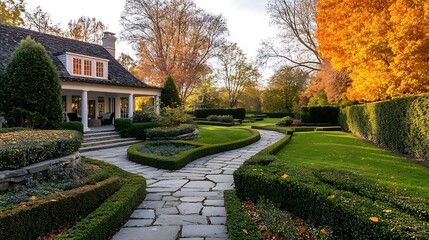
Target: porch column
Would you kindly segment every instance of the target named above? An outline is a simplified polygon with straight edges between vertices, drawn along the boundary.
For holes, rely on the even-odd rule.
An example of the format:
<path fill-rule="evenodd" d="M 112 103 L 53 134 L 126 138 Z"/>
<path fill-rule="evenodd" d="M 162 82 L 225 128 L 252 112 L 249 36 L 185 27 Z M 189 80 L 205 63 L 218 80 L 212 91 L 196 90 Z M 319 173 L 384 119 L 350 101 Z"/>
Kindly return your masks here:
<path fill-rule="evenodd" d="M 133 117 L 134 109 L 134 96 L 133 94 L 129 94 L 128 107 L 128 117 L 131 118 Z"/>
<path fill-rule="evenodd" d="M 159 96 L 154 96 L 154 104 L 155 112 L 158 116 L 160 113 L 160 109 Z"/>
<path fill-rule="evenodd" d="M 82 96 L 81 101 L 82 101 L 81 106 L 81 114 L 82 122 L 84 130 L 84 131 L 88 131 L 90 130 L 88 127 L 88 92 L 87 90 L 83 90 L 82 92 Z"/>
<path fill-rule="evenodd" d="M 71 113 L 72 111 L 72 95 L 67 94 L 66 97 L 66 109 L 67 113 Z"/>
<path fill-rule="evenodd" d="M 118 96 L 116 96 L 115 99 L 115 119 L 121 118 L 121 98 Z"/>

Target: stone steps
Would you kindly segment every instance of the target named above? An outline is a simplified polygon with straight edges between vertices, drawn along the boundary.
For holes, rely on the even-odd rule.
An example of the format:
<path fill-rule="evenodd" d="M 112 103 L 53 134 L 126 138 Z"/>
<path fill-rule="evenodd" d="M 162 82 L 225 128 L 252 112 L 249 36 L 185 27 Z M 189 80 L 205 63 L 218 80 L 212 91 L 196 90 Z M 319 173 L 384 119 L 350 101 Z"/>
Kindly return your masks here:
<path fill-rule="evenodd" d="M 99 132 L 91 132 L 85 133 L 84 137 L 83 142 L 79 151 L 80 152 L 97 151 L 95 150 L 107 149 L 117 147 L 130 145 L 141 141 L 131 138 L 121 138 L 117 132 L 113 131 L 101 131 Z"/>

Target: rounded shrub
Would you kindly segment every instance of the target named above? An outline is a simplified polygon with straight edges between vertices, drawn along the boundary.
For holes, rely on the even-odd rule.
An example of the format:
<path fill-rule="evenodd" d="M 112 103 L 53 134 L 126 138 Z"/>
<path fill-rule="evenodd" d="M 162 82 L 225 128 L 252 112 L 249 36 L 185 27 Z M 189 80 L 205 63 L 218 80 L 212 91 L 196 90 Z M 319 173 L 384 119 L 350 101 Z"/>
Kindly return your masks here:
<path fill-rule="evenodd" d="M 80 122 L 76 121 L 72 121 L 70 122 L 63 122 L 59 127 L 59 129 L 68 130 L 74 130 L 80 132 L 82 135 L 84 131 L 83 124 Z"/>
<path fill-rule="evenodd" d="M 20 43 L 12 55 L 7 65 L 4 80 L 2 79 L 1 96 L 4 100 L 0 106 L 0 112 L 4 112 L 6 118 L 9 126 L 17 126 L 44 129 L 55 129 L 62 123 L 61 89 L 59 75 L 51 59 L 42 45 L 28 37 Z"/>
<path fill-rule="evenodd" d="M 164 108 L 166 107 L 175 108 L 181 105 L 181 100 L 179 96 L 179 93 L 172 77 L 170 76 L 169 75 L 162 90 L 160 98 L 161 103 L 161 107 Z"/>
<path fill-rule="evenodd" d="M 275 125 L 280 126 L 291 126 L 294 121 L 294 119 L 292 117 L 288 116 L 284 117 Z"/>
<path fill-rule="evenodd" d="M 156 114 L 154 112 L 136 111 L 133 116 L 132 119 L 134 123 L 151 122 L 155 120 L 156 118 Z"/>
<path fill-rule="evenodd" d="M 114 123 L 115 131 L 117 131 L 120 135 L 122 137 L 132 137 L 133 135 L 132 130 L 133 132 L 133 124 L 131 119 L 121 118 L 117 119 L 116 119 Z"/>
<path fill-rule="evenodd" d="M 196 128 L 195 125 L 187 124 L 182 124 L 182 125 L 171 127 L 160 127 L 148 129 L 146 130 L 146 134 L 147 138 L 153 139 L 154 138 L 163 138 L 174 137 L 185 134 L 194 132 Z"/>

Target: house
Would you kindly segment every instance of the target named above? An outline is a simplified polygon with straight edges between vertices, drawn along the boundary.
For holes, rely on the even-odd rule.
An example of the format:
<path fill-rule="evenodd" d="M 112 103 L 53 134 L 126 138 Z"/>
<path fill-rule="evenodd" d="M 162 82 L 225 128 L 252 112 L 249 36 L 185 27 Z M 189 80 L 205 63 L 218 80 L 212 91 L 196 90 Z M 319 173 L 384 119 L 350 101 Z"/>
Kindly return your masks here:
<path fill-rule="evenodd" d="M 106 113 L 114 113 L 116 118 L 129 118 L 133 116 L 135 97 L 146 96 L 153 97 L 156 111 L 159 114 L 158 101 L 162 89 L 147 85 L 137 79 L 123 67 L 120 64 L 115 58 L 115 48 L 116 38 L 113 33 L 105 32 L 102 41 L 102 45 L 93 44 L 56 36 L 41 33 L 21 28 L 4 25 L 0 25 L 0 67 L 4 68 L 13 52 L 21 40 L 29 36 L 44 46 L 47 52 L 52 59 L 59 72 L 61 82 L 63 111 L 69 113 L 80 114 L 85 131 L 90 131 L 89 127 L 99 125 L 98 117 Z"/>

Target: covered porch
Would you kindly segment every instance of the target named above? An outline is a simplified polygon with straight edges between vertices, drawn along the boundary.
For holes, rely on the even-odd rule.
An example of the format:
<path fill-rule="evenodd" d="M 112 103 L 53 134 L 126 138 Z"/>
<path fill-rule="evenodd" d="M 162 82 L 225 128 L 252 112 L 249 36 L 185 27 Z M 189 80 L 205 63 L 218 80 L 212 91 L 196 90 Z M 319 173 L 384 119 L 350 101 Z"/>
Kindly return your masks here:
<path fill-rule="evenodd" d="M 145 97 L 152 98 L 153 106 L 154 111 L 159 115 L 159 103 L 160 89 L 156 88 L 138 88 L 114 86 L 97 84 L 93 84 L 70 82 L 62 82 L 62 101 L 63 111 L 67 113 L 74 113 L 80 116 L 85 132 L 91 131 L 91 127 L 97 127 L 101 126 L 101 121 L 100 117 L 107 113 L 113 113 L 113 119 L 124 118 L 131 118 L 133 115 L 136 108 L 135 101 L 136 97 Z"/>

